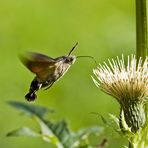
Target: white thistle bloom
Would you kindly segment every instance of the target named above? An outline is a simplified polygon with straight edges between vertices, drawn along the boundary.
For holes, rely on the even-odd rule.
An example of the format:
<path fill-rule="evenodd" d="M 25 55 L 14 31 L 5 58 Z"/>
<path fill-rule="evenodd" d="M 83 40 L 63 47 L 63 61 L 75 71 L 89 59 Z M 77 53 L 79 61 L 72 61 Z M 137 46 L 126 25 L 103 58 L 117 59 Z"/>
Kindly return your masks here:
<path fill-rule="evenodd" d="M 143 62 L 141 57 L 137 63 L 136 56 L 132 55 L 131 58 L 128 55 L 128 60 L 126 65 L 125 62 L 123 55 L 121 59 L 117 58 L 116 60 L 112 59 L 113 60 L 108 60 L 109 64 L 109 67 L 105 62 L 103 63 L 105 64 L 101 65 L 93 71 L 96 76 L 98 80 L 98 81 L 93 78 L 94 81 L 96 85 L 100 87 L 103 91 L 112 96 L 116 98 L 120 104 L 122 101 L 123 100 L 130 99 L 134 100 L 136 99 L 144 101 L 148 95 L 148 56 Z"/>

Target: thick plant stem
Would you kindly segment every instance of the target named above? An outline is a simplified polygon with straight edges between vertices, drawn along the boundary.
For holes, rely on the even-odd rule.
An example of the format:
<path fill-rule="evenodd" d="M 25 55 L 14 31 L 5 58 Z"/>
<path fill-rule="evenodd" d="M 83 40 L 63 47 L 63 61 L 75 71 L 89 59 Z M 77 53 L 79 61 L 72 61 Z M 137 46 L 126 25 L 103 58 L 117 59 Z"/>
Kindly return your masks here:
<path fill-rule="evenodd" d="M 147 33 L 147 12 L 146 1 L 148 0 L 136 0 L 136 50 L 137 58 L 138 60 L 140 56 L 141 57 L 145 58 L 148 52 L 148 48 Z"/>
<path fill-rule="evenodd" d="M 129 148 L 134 148 L 133 144 L 130 142 L 129 143 Z"/>

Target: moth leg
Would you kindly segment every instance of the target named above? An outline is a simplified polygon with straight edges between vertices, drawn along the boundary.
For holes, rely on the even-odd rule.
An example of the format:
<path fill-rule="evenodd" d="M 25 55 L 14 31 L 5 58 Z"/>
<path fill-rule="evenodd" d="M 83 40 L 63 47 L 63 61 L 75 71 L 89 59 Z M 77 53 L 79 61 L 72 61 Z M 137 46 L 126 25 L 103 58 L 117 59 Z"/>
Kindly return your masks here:
<path fill-rule="evenodd" d="M 43 84 L 39 84 L 39 88 L 37 89 L 41 89 L 42 85 Z"/>
<path fill-rule="evenodd" d="M 45 90 L 49 89 L 54 83 L 55 82 L 51 83 L 48 87 L 43 90 Z"/>

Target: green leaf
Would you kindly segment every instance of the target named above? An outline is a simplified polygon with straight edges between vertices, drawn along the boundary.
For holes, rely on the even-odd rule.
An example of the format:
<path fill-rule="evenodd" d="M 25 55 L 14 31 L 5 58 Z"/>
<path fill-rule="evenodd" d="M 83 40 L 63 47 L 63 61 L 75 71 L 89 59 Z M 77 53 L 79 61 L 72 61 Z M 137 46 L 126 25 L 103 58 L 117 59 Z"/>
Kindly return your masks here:
<path fill-rule="evenodd" d="M 76 133 L 82 137 L 83 136 L 92 134 L 99 135 L 101 134 L 99 133 L 102 133 L 104 129 L 101 127 L 97 126 L 93 126 L 93 127 L 84 128 L 79 130 L 79 131 Z"/>
<path fill-rule="evenodd" d="M 15 108 L 20 110 L 27 114 L 28 115 L 35 115 L 39 117 L 39 118 L 43 118 L 44 115 L 48 112 L 49 112 L 53 113 L 54 111 L 49 109 L 45 107 L 33 105 L 25 103 L 13 101 L 9 101 L 8 104 Z"/>
<path fill-rule="evenodd" d="M 91 126 L 93 127 L 84 128 L 79 130 L 78 132 L 74 133 L 76 141 L 75 139 L 75 146 L 77 143 L 77 147 L 83 147 L 87 145 L 87 146 L 91 146 L 94 147 L 91 145 L 98 145 L 99 141 L 99 139 L 98 141 L 100 135 L 103 133 L 104 129 L 104 128 L 97 126 Z"/>
<path fill-rule="evenodd" d="M 102 128 L 98 127 L 96 127 L 86 128 L 74 133 L 69 128 L 66 121 L 63 120 L 56 123 L 54 123 L 49 120 L 44 119 L 45 112 L 46 113 L 52 110 L 50 110 L 44 107 L 32 105 L 26 103 L 22 103 L 12 101 L 8 103 L 13 107 L 22 111 L 27 115 L 31 115 L 32 119 L 33 119 L 39 124 L 41 133 L 39 134 L 41 138 L 45 141 L 53 144 L 59 148 L 70 148 L 91 147 L 91 141 L 89 136 L 92 135 L 98 136 L 101 132 L 102 134 Z M 30 131 L 30 136 L 29 133 L 27 130 L 21 129 L 11 132 L 7 134 L 10 135 L 17 135 L 21 136 L 25 135 L 30 137 L 31 133 Z"/>
<path fill-rule="evenodd" d="M 120 128 L 119 124 L 119 120 L 115 115 L 111 114 L 109 114 L 109 116 L 113 123 L 115 123 L 115 125 L 119 128 Z"/>
<path fill-rule="evenodd" d="M 6 136 L 10 137 L 11 135 L 11 137 L 18 136 L 26 136 L 35 137 L 39 137 L 40 135 L 40 134 L 34 131 L 27 127 L 22 127 L 24 128 L 20 128 L 12 131 L 7 134 Z"/>
<path fill-rule="evenodd" d="M 101 117 L 101 121 L 102 120 L 104 124 L 108 124 L 108 122 L 102 115 L 97 112 L 91 112 L 91 114 L 93 114 L 97 116 L 97 117 Z"/>
<path fill-rule="evenodd" d="M 72 144 L 74 139 L 73 140 L 72 133 L 68 127 L 67 123 L 63 120 L 64 121 L 60 121 L 57 123 L 52 123 L 49 121 L 45 121 L 44 119 L 44 122 L 52 132 L 58 139 L 63 146 L 65 148 L 69 148 L 71 144 Z"/>
<path fill-rule="evenodd" d="M 63 144 L 62 144 L 60 140 L 59 142 L 59 139 L 47 125 L 48 124 L 44 123 L 46 122 L 37 117 L 35 117 L 35 119 L 38 123 L 40 125 L 41 133 L 43 140 L 47 142 L 51 142 L 50 143 L 55 145 L 59 148 L 63 148 Z"/>

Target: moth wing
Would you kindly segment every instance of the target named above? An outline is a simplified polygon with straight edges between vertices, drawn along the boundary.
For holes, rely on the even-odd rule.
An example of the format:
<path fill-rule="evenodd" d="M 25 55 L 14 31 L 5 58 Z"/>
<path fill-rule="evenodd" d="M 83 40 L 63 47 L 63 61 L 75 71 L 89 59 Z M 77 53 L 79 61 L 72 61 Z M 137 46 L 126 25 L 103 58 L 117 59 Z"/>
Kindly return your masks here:
<path fill-rule="evenodd" d="M 37 75 L 39 79 L 43 81 L 48 77 L 50 73 L 52 73 L 55 69 L 56 60 L 55 60 L 52 58 L 42 54 L 38 53 L 29 53 L 28 56 L 21 56 L 20 58 L 23 64 L 32 72 Z"/>
<path fill-rule="evenodd" d="M 27 53 L 30 58 L 36 61 L 47 61 L 51 62 L 52 61 L 56 61 L 54 59 L 46 55 L 39 53 L 33 52 L 29 52 Z"/>

